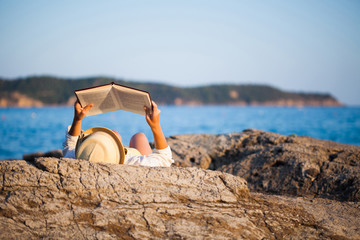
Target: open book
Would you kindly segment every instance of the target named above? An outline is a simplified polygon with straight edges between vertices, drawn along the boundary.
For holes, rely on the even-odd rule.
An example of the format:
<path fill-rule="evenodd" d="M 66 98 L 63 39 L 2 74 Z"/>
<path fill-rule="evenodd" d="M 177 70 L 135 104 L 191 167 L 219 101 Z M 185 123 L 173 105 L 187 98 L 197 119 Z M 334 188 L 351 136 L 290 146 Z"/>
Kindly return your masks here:
<path fill-rule="evenodd" d="M 87 112 L 87 116 L 95 115 L 112 111 L 123 110 L 143 115 L 146 115 L 144 108 L 144 106 L 148 107 L 152 112 L 152 105 L 150 95 L 148 92 L 141 90 L 120 85 L 113 82 L 113 83 L 93 87 L 84 89 L 75 90 L 75 94 L 78 100 L 82 107 L 83 107 L 93 102 L 94 106 Z"/>

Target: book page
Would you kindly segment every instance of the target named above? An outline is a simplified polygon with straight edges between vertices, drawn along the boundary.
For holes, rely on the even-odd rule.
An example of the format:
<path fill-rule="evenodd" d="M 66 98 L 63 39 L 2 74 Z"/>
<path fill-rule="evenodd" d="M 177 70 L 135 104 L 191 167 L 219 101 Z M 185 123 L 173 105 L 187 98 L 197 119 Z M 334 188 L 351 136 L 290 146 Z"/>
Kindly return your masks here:
<path fill-rule="evenodd" d="M 152 107 L 149 94 L 146 92 L 138 90 L 120 86 L 116 85 L 114 85 L 113 89 L 115 93 L 117 99 L 122 105 L 122 110 L 124 110 L 143 115 L 145 115 L 144 105 L 152 109 Z"/>
<path fill-rule="evenodd" d="M 110 93 L 111 86 L 107 86 L 105 89 L 105 87 L 101 87 L 97 89 L 93 88 L 93 89 L 82 90 L 77 92 L 76 93 L 80 102 L 83 107 L 91 103 L 95 105 L 88 111 L 87 116 L 90 116 L 107 112 L 117 110 L 116 105 L 116 103 Z"/>

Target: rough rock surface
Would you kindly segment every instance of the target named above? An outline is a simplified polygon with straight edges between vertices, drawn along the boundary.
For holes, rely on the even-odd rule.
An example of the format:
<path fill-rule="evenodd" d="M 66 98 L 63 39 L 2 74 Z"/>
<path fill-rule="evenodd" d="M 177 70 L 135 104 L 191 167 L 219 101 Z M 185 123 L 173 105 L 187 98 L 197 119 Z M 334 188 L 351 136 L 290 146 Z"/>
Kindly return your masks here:
<path fill-rule="evenodd" d="M 0 161 L 0 239 L 189 239 L 360 239 L 360 147 L 347 145 L 305 137 L 287 136 L 255 130 L 245 130 L 244 132 L 224 135 L 180 135 L 168 138 L 177 167 L 165 168 L 154 168 L 92 163 L 86 161 L 70 159 L 61 159 L 61 151 L 25 155 L 23 160 L 8 160 Z"/>
<path fill-rule="evenodd" d="M 269 132 L 248 129 L 240 133 L 217 135 L 204 135 L 200 134 L 175 136 L 168 139 L 172 148 L 176 165 L 185 167 L 194 166 L 206 169 L 217 170 L 239 176 L 247 180 L 250 190 L 264 192 L 280 194 L 288 194 L 296 196 L 317 196 L 344 201 L 360 201 L 360 147 L 306 137 L 292 136 L 286 136 Z"/>
<path fill-rule="evenodd" d="M 205 170 L 198 168 L 154 168 L 92 163 L 80 160 L 51 158 L 39 158 L 32 162 L 21 160 L 0 161 L 0 239 L 112 239 L 227 239 L 360 239 L 360 211 L 358 203 L 341 202 L 319 198 L 315 199 L 268 195 L 260 193 L 250 194 L 245 180 L 240 177 L 218 171 Z"/>

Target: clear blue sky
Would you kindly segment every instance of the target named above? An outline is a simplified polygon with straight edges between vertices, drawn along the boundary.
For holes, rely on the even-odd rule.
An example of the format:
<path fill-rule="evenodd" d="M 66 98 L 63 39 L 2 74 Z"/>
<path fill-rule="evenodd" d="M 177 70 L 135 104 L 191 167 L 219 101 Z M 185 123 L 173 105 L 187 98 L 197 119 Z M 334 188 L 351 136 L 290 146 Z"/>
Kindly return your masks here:
<path fill-rule="evenodd" d="M 286 90 L 296 91 L 329 92 L 345 104 L 360 105 L 360 0 L 311 0 L 286 1 L 196 0 L 160 1 L 156 0 L 132 1 L 39 1 L 0 0 L 0 77 L 11 78 L 33 75 L 53 75 L 61 77 L 78 77 L 102 75 L 130 80 L 152 81 L 181 86 L 193 86 L 217 83 L 231 83 L 242 84 L 246 83 L 267 84 Z"/>

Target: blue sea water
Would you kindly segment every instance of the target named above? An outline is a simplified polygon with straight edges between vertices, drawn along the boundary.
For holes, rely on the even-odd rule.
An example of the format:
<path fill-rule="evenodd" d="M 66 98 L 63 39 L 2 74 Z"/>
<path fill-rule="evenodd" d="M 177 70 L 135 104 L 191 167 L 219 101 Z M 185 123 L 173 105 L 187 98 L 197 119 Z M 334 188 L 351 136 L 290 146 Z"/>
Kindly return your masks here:
<path fill-rule="evenodd" d="M 348 144 L 360 145 L 360 107 L 261 107 L 223 106 L 160 106 L 161 112 L 161 122 L 163 130 L 166 136 L 182 134 L 203 133 L 219 134 L 223 133 L 240 132 L 246 129 L 251 128 L 274 132 L 286 135 L 292 134 L 310 136 L 316 138 L 335 141 Z M 0 159 L 21 159 L 23 154 L 37 152 L 44 152 L 61 148 L 67 126 L 71 124 L 73 116 L 73 107 L 45 107 L 43 108 L 6 108 L 0 109 Z M 123 136 L 123 141 L 127 144 L 133 134 L 140 131 L 145 133 L 151 142 L 153 140 L 151 132 L 143 116 L 123 111 L 118 111 L 84 118 L 82 128 L 85 129 L 96 126 L 102 126 L 117 130 Z"/>

